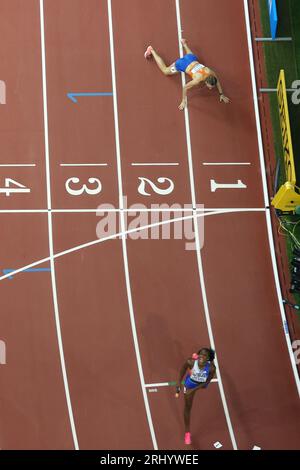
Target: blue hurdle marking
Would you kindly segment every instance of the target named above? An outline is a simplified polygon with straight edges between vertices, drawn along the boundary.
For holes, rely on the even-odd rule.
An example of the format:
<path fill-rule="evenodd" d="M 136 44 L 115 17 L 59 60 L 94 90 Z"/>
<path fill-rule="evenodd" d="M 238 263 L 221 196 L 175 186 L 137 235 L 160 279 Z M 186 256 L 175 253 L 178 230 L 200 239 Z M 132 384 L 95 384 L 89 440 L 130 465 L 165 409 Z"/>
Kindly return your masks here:
<path fill-rule="evenodd" d="M 51 272 L 51 268 L 30 268 L 23 271 L 21 272 Z M 15 271 L 17 269 L 3 269 L 3 274 L 8 274 Z M 12 279 L 13 279 L 13 276 L 10 276 L 7 278 Z"/>
<path fill-rule="evenodd" d="M 75 103 L 77 103 L 77 101 L 76 97 L 87 97 L 104 96 L 113 96 L 113 93 L 111 92 L 104 92 L 98 93 L 100 92 L 94 93 L 89 92 L 87 93 L 67 93 L 67 97 L 73 101 Z"/>

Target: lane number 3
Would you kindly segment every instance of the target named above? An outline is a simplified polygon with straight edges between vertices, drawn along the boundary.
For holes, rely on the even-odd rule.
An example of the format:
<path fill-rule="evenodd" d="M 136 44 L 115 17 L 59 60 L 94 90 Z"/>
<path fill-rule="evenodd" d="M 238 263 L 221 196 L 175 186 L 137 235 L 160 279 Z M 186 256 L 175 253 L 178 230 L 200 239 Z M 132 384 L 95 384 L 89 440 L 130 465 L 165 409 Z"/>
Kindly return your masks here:
<path fill-rule="evenodd" d="M 102 190 L 102 185 L 99 179 L 91 177 L 88 180 L 89 185 L 85 184 L 81 184 L 81 186 L 76 188 L 76 186 L 80 183 L 80 179 L 77 177 L 72 177 L 67 180 L 65 184 L 66 190 L 70 195 L 76 196 L 81 195 L 85 193 L 89 195 L 94 195 L 99 194 Z"/>

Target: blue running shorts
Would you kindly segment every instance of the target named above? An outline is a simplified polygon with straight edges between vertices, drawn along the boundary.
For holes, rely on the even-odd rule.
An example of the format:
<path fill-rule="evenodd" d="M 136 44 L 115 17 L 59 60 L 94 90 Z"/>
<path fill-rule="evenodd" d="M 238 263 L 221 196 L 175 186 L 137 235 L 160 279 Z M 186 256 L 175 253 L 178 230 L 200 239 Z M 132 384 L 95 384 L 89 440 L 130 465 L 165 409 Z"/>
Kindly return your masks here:
<path fill-rule="evenodd" d="M 199 62 L 199 59 L 193 54 L 188 54 L 183 57 L 177 60 L 176 59 L 175 66 L 176 70 L 180 72 L 185 72 L 186 68 L 193 62 L 195 61 Z"/>

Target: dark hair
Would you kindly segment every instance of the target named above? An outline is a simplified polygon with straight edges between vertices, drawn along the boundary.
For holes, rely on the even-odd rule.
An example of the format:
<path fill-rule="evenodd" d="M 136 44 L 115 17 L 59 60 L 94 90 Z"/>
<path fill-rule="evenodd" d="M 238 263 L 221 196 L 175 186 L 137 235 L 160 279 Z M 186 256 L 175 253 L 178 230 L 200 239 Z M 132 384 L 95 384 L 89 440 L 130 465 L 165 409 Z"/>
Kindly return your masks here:
<path fill-rule="evenodd" d="M 215 76 L 211 75 L 209 75 L 205 81 L 207 83 L 212 86 L 216 86 L 217 82 L 217 78 Z"/>
<path fill-rule="evenodd" d="M 215 351 L 213 349 L 209 348 L 201 348 L 198 352 L 197 354 L 199 355 L 202 351 L 206 351 L 208 355 L 209 361 L 213 361 L 215 358 Z"/>

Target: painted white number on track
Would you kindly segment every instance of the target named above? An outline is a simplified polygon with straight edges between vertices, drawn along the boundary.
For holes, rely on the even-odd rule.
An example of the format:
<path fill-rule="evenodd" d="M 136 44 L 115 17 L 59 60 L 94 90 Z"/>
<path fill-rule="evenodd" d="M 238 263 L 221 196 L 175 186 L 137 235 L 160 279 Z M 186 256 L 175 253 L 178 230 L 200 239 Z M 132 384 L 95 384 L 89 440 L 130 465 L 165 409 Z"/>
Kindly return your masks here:
<path fill-rule="evenodd" d="M 157 180 L 158 183 L 163 184 L 167 182 L 169 183 L 167 188 L 166 189 L 162 189 L 157 186 L 154 182 L 147 178 L 143 177 L 142 177 L 137 178 L 141 181 L 138 188 L 138 192 L 142 195 L 147 196 L 151 196 L 151 193 L 146 192 L 146 184 L 148 184 L 154 192 L 160 195 L 167 195 L 173 192 L 174 188 L 174 184 L 172 180 L 168 178 L 163 177 L 159 177 Z"/>
<path fill-rule="evenodd" d="M 95 186 L 97 187 L 88 187 L 87 184 L 83 184 L 79 189 L 72 189 L 70 185 L 71 183 L 76 185 L 76 184 L 80 183 L 80 179 L 76 177 L 71 177 L 66 181 L 65 186 L 68 193 L 74 196 L 83 195 L 81 194 L 86 193 L 90 195 L 94 195 L 99 194 L 102 190 L 102 185 L 99 179 L 90 177 L 88 180 L 89 185 Z"/>
<path fill-rule="evenodd" d="M 10 196 L 10 194 L 17 193 L 30 193 L 30 189 L 25 186 L 22 184 L 10 178 L 5 178 L 5 186 L 4 188 L 0 188 L 0 193 L 5 193 L 6 196 Z"/>
<path fill-rule="evenodd" d="M 211 192 L 215 192 L 218 189 L 245 189 L 248 187 L 240 180 L 238 180 L 237 183 L 233 184 L 222 184 L 218 183 L 214 180 L 210 180 L 211 186 Z"/>

